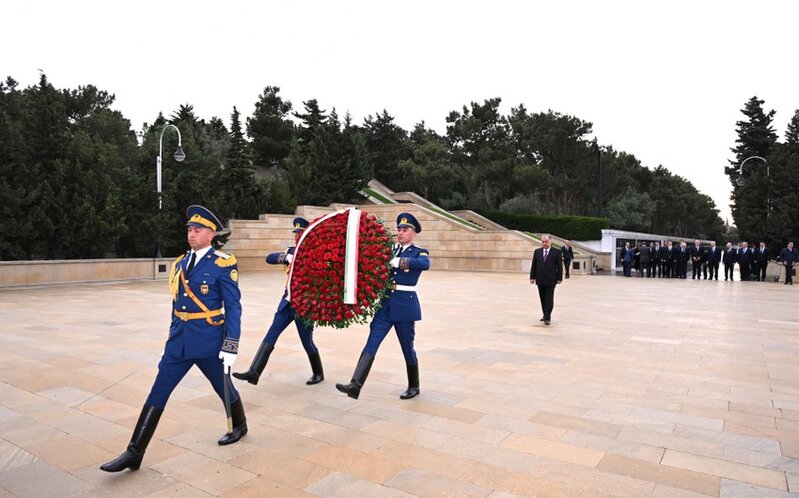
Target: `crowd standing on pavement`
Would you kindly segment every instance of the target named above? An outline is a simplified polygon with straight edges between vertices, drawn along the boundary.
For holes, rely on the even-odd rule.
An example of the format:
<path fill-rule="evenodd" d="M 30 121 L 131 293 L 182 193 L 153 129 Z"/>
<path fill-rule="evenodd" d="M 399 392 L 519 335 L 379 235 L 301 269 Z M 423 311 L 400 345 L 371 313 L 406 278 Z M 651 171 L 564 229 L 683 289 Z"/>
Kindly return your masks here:
<path fill-rule="evenodd" d="M 736 248 L 729 240 L 722 249 L 714 240 L 706 245 L 697 239 L 689 247 L 687 242 L 681 239 L 676 244 L 672 241 L 638 242 L 634 248 L 627 241 L 621 251 L 620 257 L 624 277 L 669 278 L 688 279 L 688 265 L 690 264 L 692 280 L 719 280 L 721 265 L 723 264 L 723 277 L 725 281 L 734 281 L 734 270 L 737 263 L 741 281 L 751 281 L 766 282 L 769 263 L 775 262 L 785 268 L 785 285 L 792 285 L 793 267 L 799 260 L 799 253 L 791 240 L 779 253 L 773 253 L 762 240 L 753 250 L 745 240 Z"/>

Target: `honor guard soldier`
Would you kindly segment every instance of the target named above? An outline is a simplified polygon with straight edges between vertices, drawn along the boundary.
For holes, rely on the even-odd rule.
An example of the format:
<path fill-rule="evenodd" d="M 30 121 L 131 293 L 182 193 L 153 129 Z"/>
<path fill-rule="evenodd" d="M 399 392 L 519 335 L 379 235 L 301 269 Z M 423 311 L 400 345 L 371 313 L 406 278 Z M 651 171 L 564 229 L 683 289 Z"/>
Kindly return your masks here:
<path fill-rule="evenodd" d="M 285 289 L 271 324 L 247 372 L 232 374 L 238 379 L 245 380 L 253 385 L 257 384 L 279 337 L 292 321 L 295 323 L 302 345 L 308 355 L 313 375 L 305 383 L 309 385 L 316 384 L 324 380 L 324 374 L 320 355 L 316 346 L 313 341 L 313 325 L 307 325 L 297 315 L 287 298 L 288 293 Z M 295 252 L 295 247 L 290 247 L 283 252 L 269 254 L 266 258 L 267 264 L 283 265 L 286 273 L 290 271 Z M 298 217 L 293 220 L 293 231 L 296 244 L 309 224 L 304 218 Z"/>
<path fill-rule="evenodd" d="M 221 399 L 229 395 L 233 429 L 217 442 L 221 445 L 235 443 L 248 432 L 242 400 L 233 387 L 226 394 L 224 376 L 236 359 L 240 337 L 241 309 L 236 257 L 213 249 L 211 245 L 213 239 L 222 229 L 222 224 L 214 214 L 202 206 L 192 204 L 187 211 L 187 238 L 191 250 L 173 262 L 169 278 L 169 283 L 172 300 L 171 324 L 156 378 L 136 424 L 127 450 L 117 458 L 101 466 L 101 471 L 116 472 L 126 469 L 138 470 L 171 393 L 193 365 L 197 365 Z"/>
<path fill-rule="evenodd" d="M 415 217 L 408 213 L 401 213 L 397 219 L 397 245 L 394 258 L 390 260 L 391 289 L 383 300 L 370 325 L 370 332 L 349 384 L 336 384 L 336 389 L 357 400 L 371 368 L 378 348 L 392 327 L 396 330 L 405 361 L 409 387 L 400 395 L 400 399 L 410 399 L 420 394 L 418 362 L 414 348 L 415 322 L 421 320 L 421 310 L 415 288 L 422 271 L 428 270 L 430 266 L 429 253 L 427 249 L 417 247 L 412 243 L 417 234 L 421 232 L 421 225 Z"/>

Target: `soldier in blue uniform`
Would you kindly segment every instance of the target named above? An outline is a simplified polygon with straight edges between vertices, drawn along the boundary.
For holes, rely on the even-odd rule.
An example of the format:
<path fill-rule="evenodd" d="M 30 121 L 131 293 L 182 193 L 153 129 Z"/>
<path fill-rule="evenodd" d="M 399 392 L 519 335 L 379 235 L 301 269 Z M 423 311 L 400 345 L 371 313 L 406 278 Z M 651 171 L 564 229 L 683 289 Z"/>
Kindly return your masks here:
<path fill-rule="evenodd" d="M 313 326 L 306 325 L 297 315 L 287 298 L 287 289 L 285 289 L 272 323 L 257 352 L 247 372 L 232 374 L 238 379 L 245 380 L 252 384 L 257 384 L 278 339 L 282 332 L 294 321 L 302 344 L 308 356 L 312 370 L 312 376 L 305 383 L 309 385 L 316 384 L 324 380 L 324 374 L 321 359 L 317 348 L 313 341 Z M 289 247 L 285 252 L 271 253 L 266 258 L 266 263 L 283 265 L 287 274 L 290 270 L 294 255 L 295 247 Z M 303 218 L 298 217 L 293 220 L 293 229 L 296 244 L 309 222 Z"/>
<path fill-rule="evenodd" d="M 158 373 L 138 420 L 126 451 L 117 458 L 101 466 L 101 471 L 116 472 L 126 469 L 138 470 L 144 455 L 171 393 L 192 366 L 196 365 L 209 381 L 221 399 L 224 395 L 224 375 L 233 364 L 237 356 L 240 333 L 241 314 L 240 293 L 238 282 L 237 260 L 234 256 L 212 249 L 212 239 L 222 230 L 222 224 L 214 214 L 202 206 L 192 205 L 187 210 L 187 237 L 191 250 L 173 262 L 169 278 L 169 283 L 173 301 L 169 334 L 158 368 Z M 231 405 L 233 429 L 217 442 L 221 445 L 235 443 L 248 432 L 243 404 L 237 391 L 231 387 Z"/>
<path fill-rule="evenodd" d="M 408 399 L 420 395 L 418 362 L 414 348 L 415 322 L 421 319 L 421 310 L 415 288 L 422 271 L 428 270 L 430 266 L 429 253 L 427 249 L 417 247 L 412 243 L 417 234 L 421 232 L 421 225 L 415 217 L 408 213 L 401 213 L 397 219 L 397 244 L 395 256 L 390 262 L 391 289 L 371 322 L 369 335 L 349 384 L 336 384 L 337 389 L 352 398 L 357 399 L 370 370 L 379 347 L 391 328 L 395 328 L 405 360 L 408 379 L 408 388 L 400 395 L 400 399 Z"/>

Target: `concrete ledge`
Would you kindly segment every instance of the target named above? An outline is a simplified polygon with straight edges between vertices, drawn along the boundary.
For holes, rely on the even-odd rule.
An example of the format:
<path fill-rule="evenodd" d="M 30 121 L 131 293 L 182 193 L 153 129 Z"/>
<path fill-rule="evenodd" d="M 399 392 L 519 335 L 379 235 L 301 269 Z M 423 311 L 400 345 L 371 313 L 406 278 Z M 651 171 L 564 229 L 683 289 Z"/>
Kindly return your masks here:
<path fill-rule="evenodd" d="M 93 282 L 107 282 L 167 278 L 169 267 L 174 258 L 127 258 L 125 259 L 90 259 L 0 262 L 0 288 L 7 288 L 42 285 Z"/>

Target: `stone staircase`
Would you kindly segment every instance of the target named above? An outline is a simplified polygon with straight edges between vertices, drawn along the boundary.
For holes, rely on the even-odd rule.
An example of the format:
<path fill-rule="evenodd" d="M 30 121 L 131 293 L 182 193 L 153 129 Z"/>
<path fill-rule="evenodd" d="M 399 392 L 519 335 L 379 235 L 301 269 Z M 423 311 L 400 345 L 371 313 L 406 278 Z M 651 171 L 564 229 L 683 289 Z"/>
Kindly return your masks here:
<path fill-rule="evenodd" d="M 381 217 L 391 230 L 400 212 L 412 212 L 422 225 L 422 232 L 417 236 L 415 244 L 430 251 L 433 270 L 489 271 L 494 272 L 529 272 L 532 251 L 541 245 L 535 237 L 518 231 L 496 228 L 496 224 L 491 223 L 491 229 L 477 225 L 482 220 L 476 219 L 472 222 L 446 212 L 435 206 L 428 207 L 412 203 L 400 203 L 364 205 L 360 209 Z M 292 221 L 295 216 L 302 216 L 310 220 L 333 211 L 351 207 L 340 203 L 328 207 L 316 206 L 298 206 L 295 215 L 261 215 L 259 220 L 230 220 L 231 237 L 223 250 L 236 254 L 240 269 L 249 271 L 270 270 L 280 270 L 278 266 L 265 264 L 264 258 L 268 253 L 280 251 L 293 244 Z M 596 255 L 581 251 L 579 258 L 580 270 L 572 270 L 576 274 L 592 274 Z"/>

